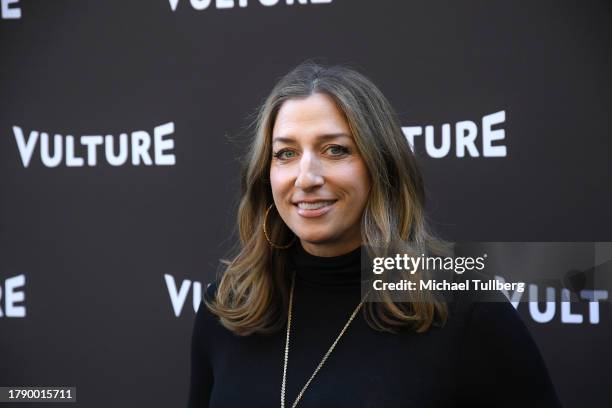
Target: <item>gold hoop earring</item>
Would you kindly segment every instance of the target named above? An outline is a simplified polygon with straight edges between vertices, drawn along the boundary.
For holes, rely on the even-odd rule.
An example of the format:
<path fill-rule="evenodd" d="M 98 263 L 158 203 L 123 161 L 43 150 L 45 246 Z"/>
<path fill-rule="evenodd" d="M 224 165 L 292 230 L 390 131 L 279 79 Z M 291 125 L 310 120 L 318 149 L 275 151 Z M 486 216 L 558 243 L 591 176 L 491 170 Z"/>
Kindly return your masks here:
<path fill-rule="evenodd" d="M 269 244 L 272 248 L 282 249 L 286 249 L 293 245 L 295 241 L 296 237 L 295 234 L 293 239 L 289 244 L 285 245 L 278 245 L 272 242 L 266 230 L 266 226 L 268 215 L 271 209 L 274 205 L 274 203 L 272 203 L 267 209 L 264 218 L 263 222 L 262 227 L 265 237 Z"/>

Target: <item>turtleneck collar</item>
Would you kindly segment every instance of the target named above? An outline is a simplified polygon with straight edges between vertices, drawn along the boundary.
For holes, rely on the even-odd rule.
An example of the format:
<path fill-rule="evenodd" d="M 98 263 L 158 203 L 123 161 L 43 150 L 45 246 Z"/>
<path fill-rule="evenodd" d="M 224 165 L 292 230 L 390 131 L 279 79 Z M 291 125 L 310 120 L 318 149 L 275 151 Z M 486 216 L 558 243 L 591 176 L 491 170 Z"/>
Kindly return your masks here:
<path fill-rule="evenodd" d="M 338 256 L 328 257 L 315 256 L 309 253 L 302 247 L 301 242 L 299 240 L 289 249 L 290 253 L 289 258 L 293 268 L 296 272 L 296 281 L 301 281 L 310 286 L 330 288 L 348 288 L 359 287 L 361 279 L 361 256 L 362 246 L 355 249 L 350 252 Z"/>

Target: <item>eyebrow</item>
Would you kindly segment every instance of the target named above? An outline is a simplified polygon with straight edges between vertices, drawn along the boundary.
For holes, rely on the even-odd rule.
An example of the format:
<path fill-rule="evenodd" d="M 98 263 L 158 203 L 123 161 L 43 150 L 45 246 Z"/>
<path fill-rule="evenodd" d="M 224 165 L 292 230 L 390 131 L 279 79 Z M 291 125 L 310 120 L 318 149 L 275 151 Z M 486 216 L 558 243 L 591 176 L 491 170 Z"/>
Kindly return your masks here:
<path fill-rule="evenodd" d="M 332 139 L 343 138 L 351 138 L 351 136 L 345 133 L 333 133 L 331 134 L 326 134 L 320 135 L 316 137 L 317 141 L 320 142 Z M 281 136 L 277 137 L 274 137 L 272 141 L 273 144 L 278 142 L 282 142 L 290 144 L 295 143 L 295 139 L 291 136 Z"/>

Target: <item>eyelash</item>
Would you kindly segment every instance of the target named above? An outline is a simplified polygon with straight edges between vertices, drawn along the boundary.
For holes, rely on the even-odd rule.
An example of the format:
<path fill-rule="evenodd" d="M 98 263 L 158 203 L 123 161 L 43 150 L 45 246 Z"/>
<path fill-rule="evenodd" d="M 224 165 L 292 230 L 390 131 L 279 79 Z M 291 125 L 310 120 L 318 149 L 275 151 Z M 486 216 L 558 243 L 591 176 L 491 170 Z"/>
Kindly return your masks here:
<path fill-rule="evenodd" d="M 328 150 L 332 148 L 336 148 L 341 150 L 342 152 L 341 153 L 337 155 L 333 155 L 333 157 L 340 157 L 345 155 L 349 153 L 349 149 L 343 146 L 339 145 L 331 145 L 325 150 Z M 275 158 L 283 161 L 288 159 L 282 159 L 282 154 L 286 152 L 291 150 L 285 148 L 273 154 L 274 158 Z"/>

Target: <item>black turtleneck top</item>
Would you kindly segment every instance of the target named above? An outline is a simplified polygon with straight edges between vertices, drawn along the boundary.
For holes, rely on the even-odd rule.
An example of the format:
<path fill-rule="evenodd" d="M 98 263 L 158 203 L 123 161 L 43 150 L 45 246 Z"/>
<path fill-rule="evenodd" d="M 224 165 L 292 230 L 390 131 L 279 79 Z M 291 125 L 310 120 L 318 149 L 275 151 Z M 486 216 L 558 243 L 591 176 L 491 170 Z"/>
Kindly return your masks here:
<path fill-rule="evenodd" d="M 408 330 L 395 334 L 376 331 L 369 327 L 359 312 L 300 400 L 298 407 L 513 407 L 522 406 L 555 407 L 560 406 L 541 356 L 527 329 L 510 303 L 479 303 L 457 300 L 449 303 L 449 319 L 444 327 L 431 329 L 421 335 Z M 219 324 L 218 320 L 202 302 L 196 315 L 192 338 L 190 387 L 188 407 L 271 407 L 280 406 L 286 328 L 272 335 L 237 336 Z M 361 248 L 340 256 L 320 257 L 309 254 L 298 243 L 288 250 L 296 275 L 285 401 L 289 408 L 360 301 Z M 217 286 L 213 283 L 208 287 L 205 297 L 213 297 Z"/>

